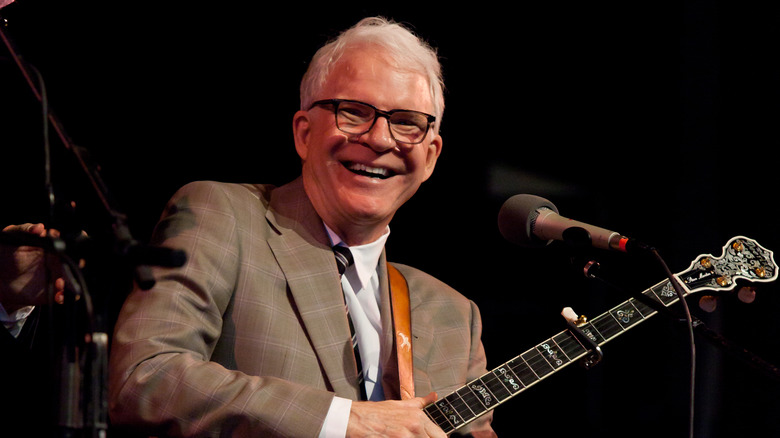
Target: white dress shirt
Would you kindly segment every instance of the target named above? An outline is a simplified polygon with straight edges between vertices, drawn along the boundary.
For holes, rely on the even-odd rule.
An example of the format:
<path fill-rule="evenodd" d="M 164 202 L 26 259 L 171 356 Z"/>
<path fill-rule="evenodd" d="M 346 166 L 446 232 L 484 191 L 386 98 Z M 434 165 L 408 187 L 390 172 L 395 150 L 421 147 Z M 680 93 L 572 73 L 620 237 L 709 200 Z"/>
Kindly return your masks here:
<path fill-rule="evenodd" d="M 366 392 L 370 401 L 380 401 L 385 399 L 381 382 L 380 350 L 381 328 L 378 265 L 385 243 L 391 231 L 387 228 L 384 234 L 374 242 L 364 245 L 349 247 L 355 263 L 347 269 L 341 280 L 345 298 L 355 329 L 360 353 Z M 351 404 L 350 400 L 335 396 L 320 434 L 320 438 L 345 437 Z M 331 229 L 326 226 L 332 246 L 340 244 L 347 246 Z"/>
<path fill-rule="evenodd" d="M 13 337 L 17 337 L 21 331 L 25 322 L 34 309 L 34 306 L 25 306 L 14 311 L 9 314 L 0 303 L 0 321 Z"/>

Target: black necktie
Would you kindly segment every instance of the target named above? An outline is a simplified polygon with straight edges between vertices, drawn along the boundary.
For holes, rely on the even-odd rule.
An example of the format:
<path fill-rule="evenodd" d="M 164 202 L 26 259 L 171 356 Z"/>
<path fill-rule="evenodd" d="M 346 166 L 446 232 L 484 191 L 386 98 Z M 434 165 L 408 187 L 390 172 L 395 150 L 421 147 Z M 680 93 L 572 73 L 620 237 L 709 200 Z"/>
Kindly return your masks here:
<path fill-rule="evenodd" d="M 362 369 L 362 362 L 360 356 L 356 333 L 349 310 L 349 308 L 345 300 L 345 307 L 348 319 L 351 334 L 352 344 L 357 366 L 358 376 L 358 382 L 361 392 L 361 400 L 367 400 L 364 383 L 364 379 Z M 343 275 L 347 268 L 355 262 L 349 248 L 339 245 L 333 247 L 334 254 L 338 270 L 341 276 Z"/>
<path fill-rule="evenodd" d="M 338 245 L 333 247 L 333 249 L 337 265 L 338 270 L 340 275 L 343 275 L 347 268 L 354 263 L 354 260 L 350 250 L 344 246 Z"/>

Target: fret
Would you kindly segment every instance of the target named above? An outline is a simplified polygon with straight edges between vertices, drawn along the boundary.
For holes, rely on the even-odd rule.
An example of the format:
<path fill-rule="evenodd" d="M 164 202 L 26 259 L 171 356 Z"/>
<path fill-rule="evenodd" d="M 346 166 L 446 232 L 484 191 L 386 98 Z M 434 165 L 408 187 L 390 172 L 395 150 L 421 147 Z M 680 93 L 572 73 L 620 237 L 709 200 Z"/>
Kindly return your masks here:
<path fill-rule="evenodd" d="M 656 301 L 660 302 L 661 304 L 666 305 L 663 300 L 661 294 L 660 294 L 663 289 L 663 285 L 667 282 L 661 282 L 645 290 L 645 294 L 649 296 Z"/>
<path fill-rule="evenodd" d="M 650 289 L 666 307 L 679 299 L 674 288 L 668 280 L 667 281 L 663 281 L 650 288 Z"/>
<path fill-rule="evenodd" d="M 461 417 L 457 413 L 451 406 L 447 400 L 447 397 L 436 402 L 436 405 L 452 427 L 456 429 L 464 423 Z"/>
<path fill-rule="evenodd" d="M 652 300 L 665 306 L 666 305 L 661 299 L 655 292 L 652 287 L 643 292 L 642 294 Z M 660 282 L 659 285 L 661 284 Z"/>
<path fill-rule="evenodd" d="M 518 357 L 506 363 L 506 365 L 520 380 L 523 385 L 527 387 L 535 383 L 541 379 L 533 372 L 533 371 L 524 360 L 518 356 Z"/>
<path fill-rule="evenodd" d="M 494 395 L 487 387 L 482 380 L 485 376 L 492 375 L 489 373 L 484 376 L 471 382 L 467 386 L 472 392 L 476 397 L 477 400 L 481 403 L 485 410 L 491 409 L 498 404 L 498 399 Z"/>
<path fill-rule="evenodd" d="M 588 351 L 572 333 L 567 330 L 557 335 L 552 338 L 555 343 L 559 345 L 561 349 L 570 361 L 575 360 L 583 355 Z"/>
<path fill-rule="evenodd" d="M 482 377 L 481 379 L 484 384 L 490 392 L 496 398 L 499 403 L 504 400 L 509 398 L 512 394 L 495 374 L 489 373 Z"/>
<path fill-rule="evenodd" d="M 536 349 L 532 349 L 520 355 L 523 359 L 528 365 L 532 370 L 537 377 L 541 379 L 546 375 L 553 372 L 555 370 L 540 353 Z"/>
<path fill-rule="evenodd" d="M 562 355 L 558 345 L 551 339 L 537 346 L 536 348 L 540 355 L 555 369 L 557 369 L 563 366 L 571 360 L 564 355 Z"/>
<path fill-rule="evenodd" d="M 509 366 L 505 364 L 499 367 L 492 371 L 492 372 L 504 385 L 511 394 L 510 397 L 516 393 L 522 390 L 525 386 L 522 382 L 519 377 L 514 374 Z"/>
<path fill-rule="evenodd" d="M 460 393 L 456 391 L 453 395 L 454 397 L 449 400 L 451 407 L 457 412 L 459 416 L 463 421 L 468 422 L 476 416 L 475 413 L 462 397 Z"/>
<path fill-rule="evenodd" d="M 589 322 L 580 327 L 579 326 L 580 331 L 598 345 L 602 345 L 604 343 L 608 340 L 594 327 L 592 323 Z"/>
<path fill-rule="evenodd" d="M 437 403 L 433 403 L 428 405 L 423 409 L 427 416 L 435 423 L 446 433 L 452 432 L 455 428 L 450 422 L 445 415 L 440 410 Z"/>
<path fill-rule="evenodd" d="M 637 308 L 640 312 L 646 318 L 653 315 L 656 311 L 656 310 L 638 299 L 633 301 L 633 303 Z M 645 291 L 642 295 L 652 300 L 657 302 L 658 300 L 654 298 L 651 291 Z"/>
<path fill-rule="evenodd" d="M 610 313 L 606 313 L 599 316 L 592 320 L 591 324 L 603 338 L 605 342 L 622 333 L 623 331 L 619 323 L 614 319 Z"/>
<path fill-rule="evenodd" d="M 638 299 L 633 298 L 629 300 L 628 299 L 628 303 L 635 309 L 639 316 L 643 319 L 647 318 L 652 312 L 649 306 L 645 305 Z"/>
<path fill-rule="evenodd" d="M 469 387 L 463 387 L 452 394 L 459 398 L 468 410 L 468 412 L 464 411 L 461 413 L 461 417 L 465 419 L 470 419 L 473 413 L 474 417 L 481 415 L 485 411 L 483 406 Z"/>
<path fill-rule="evenodd" d="M 624 332 L 626 330 L 639 321 L 643 320 L 644 318 L 637 310 L 629 300 L 614 308 L 609 313 L 615 319 Z"/>

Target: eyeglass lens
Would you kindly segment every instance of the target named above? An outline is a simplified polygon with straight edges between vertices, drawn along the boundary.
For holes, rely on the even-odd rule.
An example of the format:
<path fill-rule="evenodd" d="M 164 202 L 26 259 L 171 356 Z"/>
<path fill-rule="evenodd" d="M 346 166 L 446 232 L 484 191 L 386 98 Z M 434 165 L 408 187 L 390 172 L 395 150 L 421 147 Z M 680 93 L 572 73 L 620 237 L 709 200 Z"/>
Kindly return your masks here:
<path fill-rule="evenodd" d="M 388 115 L 377 113 L 375 109 L 368 105 L 357 102 L 349 102 L 343 101 L 339 103 L 336 115 L 338 128 L 346 132 L 354 134 L 364 134 L 370 130 L 378 114 L 388 118 L 391 132 L 397 141 L 409 143 L 419 143 L 427 132 L 429 123 L 426 115 L 412 111 L 393 111 Z"/>

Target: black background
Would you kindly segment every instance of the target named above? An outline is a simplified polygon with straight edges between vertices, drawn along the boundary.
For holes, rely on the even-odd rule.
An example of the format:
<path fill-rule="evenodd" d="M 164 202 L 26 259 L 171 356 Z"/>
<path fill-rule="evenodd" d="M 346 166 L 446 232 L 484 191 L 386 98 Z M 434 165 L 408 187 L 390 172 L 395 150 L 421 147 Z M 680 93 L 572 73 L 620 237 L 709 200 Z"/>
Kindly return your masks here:
<path fill-rule="evenodd" d="M 48 101 L 74 143 L 85 148 L 100 165 L 101 176 L 138 240 L 145 242 L 167 199 L 183 183 L 202 179 L 283 184 L 298 175 L 299 163 L 292 144 L 291 119 L 298 103 L 298 84 L 312 53 L 327 39 L 367 15 L 380 14 L 407 23 L 439 50 L 445 73 L 447 107 L 442 126 L 444 149 L 433 177 L 396 216 L 387 248 L 390 259 L 419 267 L 451 284 L 481 306 L 489 367 L 495 367 L 564 329 L 559 310 L 566 305 L 592 318 L 665 277 L 653 260 L 593 251 L 624 292 L 614 292 L 581 276 L 569 249 L 557 243 L 541 249 L 519 248 L 501 239 L 495 220 L 502 203 L 514 193 L 532 193 L 551 199 L 563 215 L 634 236 L 657 247 L 674 273 L 684 270 L 700 253 L 718 255 L 731 236 L 744 235 L 775 251 L 780 247 L 776 185 L 780 76 L 777 49 L 780 9 L 776 3 L 759 1 L 561 2 L 515 6 L 483 3 L 373 7 L 328 2 L 318 5 L 177 1 L 151 3 L 21 0 L 2 11 L 17 49 L 45 79 Z M 574 364 L 499 407 L 493 424 L 500 436 L 519 436 L 533 430 L 590 437 L 660 434 L 667 437 L 687 437 L 690 348 L 684 326 L 658 315 L 605 346 L 603 363 L 588 371 Z M 780 384 L 697 337 L 695 425 L 696 437 L 780 436 Z M 1 224 L 47 220 L 40 108 L 3 46 L 0 133 L 0 171 L 4 188 Z M 700 311 L 695 297 L 689 299 L 692 313 L 736 344 L 774 364 L 780 364 L 778 283 L 760 284 L 754 304 L 744 304 L 731 295 L 722 298 L 713 314 Z M 52 133 L 53 182 L 59 201 L 77 200 L 76 222 L 98 237 L 106 223 L 101 206 L 79 165 Z M 100 290 L 113 305 L 121 302 L 125 290 L 121 285 Z"/>

